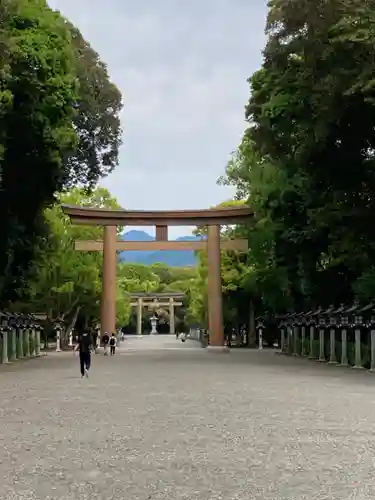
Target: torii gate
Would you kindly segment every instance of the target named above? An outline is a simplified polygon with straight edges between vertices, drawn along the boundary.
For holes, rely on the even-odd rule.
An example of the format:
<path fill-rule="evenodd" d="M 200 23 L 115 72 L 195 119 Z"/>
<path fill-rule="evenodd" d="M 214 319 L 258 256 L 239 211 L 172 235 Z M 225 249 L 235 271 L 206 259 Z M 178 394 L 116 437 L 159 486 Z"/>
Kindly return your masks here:
<path fill-rule="evenodd" d="M 170 330 L 169 334 L 175 334 L 175 307 L 183 306 L 183 302 L 176 302 L 176 300 L 185 298 L 185 294 L 180 292 L 170 292 L 148 293 L 143 293 L 131 293 L 130 295 L 131 299 L 136 299 L 136 302 L 131 302 L 131 306 L 137 308 L 137 334 L 142 335 L 142 308 L 146 306 L 154 308 L 159 307 L 168 307 L 170 320 L 169 322 Z M 163 301 L 159 303 L 159 299 Z"/>
<path fill-rule="evenodd" d="M 114 332 L 116 324 L 116 277 L 117 251 L 136 250 L 208 250 L 208 306 L 210 349 L 215 350 L 224 350 L 224 339 L 222 294 L 220 266 L 221 258 L 221 250 L 232 250 L 246 252 L 248 248 L 248 241 L 243 239 L 225 240 L 220 240 L 220 226 L 244 223 L 252 217 L 252 210 L 248 207 L 220 207 L 212 209 L 200 210 L 158 211 L 140 211 L 114 210 L 86 207 L 62 205 L 63 212 L 70 217 L 73 224 L 104 226 L 104 241 L 76 241 L 75 248 L 80 251 L 103 251 L 103 283 L 101 309 L 101 331 Z M 156 240 L 143 242 L 127 241 L 117 241 L 117 226 L 156 226 Z M 195 241 L 168 241 L 168 226 L 208 226 L 207 240 Z"/>

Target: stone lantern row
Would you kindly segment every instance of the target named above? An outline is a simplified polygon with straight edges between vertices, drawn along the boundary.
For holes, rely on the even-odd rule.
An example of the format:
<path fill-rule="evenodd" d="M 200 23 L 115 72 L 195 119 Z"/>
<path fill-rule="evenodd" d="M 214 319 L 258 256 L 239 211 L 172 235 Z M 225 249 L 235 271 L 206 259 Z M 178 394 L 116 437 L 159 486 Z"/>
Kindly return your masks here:
<path fill-rule="evenodd" d="M 34 315 L 28 314 L 6 313 L 0 312 L 0 329 L 1 351 L 1 363 L 5 364 L 22 358 L 40 356 L 40 339 L 43 328 L 38 320 Z"/>
<path fill-rule="evenodd" d="M 365 363 L 369 364 L 370 371 L 375 371 L 375 304 L 370 304 L 363 307 L 356 304 L 349 307 L 343 305 L 338 308 L 333 307 L 296 313 L 289 313 L 277 318 L 280 332 L 281 348 L 281 353 L 299 356 L 304 356 L 310 359 L 315 359 L 319 361 L 342 366 L 349 366 L 348 359 L 348 341 L 351 340 L 354 345 L 354 368 L 363 369 Z"/>

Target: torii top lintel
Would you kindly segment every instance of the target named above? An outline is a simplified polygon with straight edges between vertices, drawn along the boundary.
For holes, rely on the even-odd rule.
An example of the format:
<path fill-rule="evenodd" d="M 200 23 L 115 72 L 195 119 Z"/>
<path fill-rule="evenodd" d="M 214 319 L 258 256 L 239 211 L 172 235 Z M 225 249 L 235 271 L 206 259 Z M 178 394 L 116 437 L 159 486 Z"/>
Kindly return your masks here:
<path fill-rule="evenodd" d="M 97 208 L 62 205 L 63 212 L 70 217 L 72 223 L 86 225 L 111 226 L 194 226 L 225 225 L 244 223 L 254 216 L 252 210 L 248 207 L 221 207 L 212 209 L 190 210 L 161 211 L 125 210 L 114 210 Z"/>

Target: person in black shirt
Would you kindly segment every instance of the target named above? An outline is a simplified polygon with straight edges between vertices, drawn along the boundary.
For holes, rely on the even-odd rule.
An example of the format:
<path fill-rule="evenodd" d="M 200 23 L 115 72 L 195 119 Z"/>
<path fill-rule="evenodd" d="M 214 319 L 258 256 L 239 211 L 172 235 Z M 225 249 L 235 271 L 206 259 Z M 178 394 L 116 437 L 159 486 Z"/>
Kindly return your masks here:
<path fill-rule="evenodd" d="M 224 334 L 226 341 L 227 347 L 230 348 L 232 347 L 231 340 L 232 342 L 232 329 L 229 327 L 225 327 L 224 330 Z"/>
<path fill-rule="evenodd" d="M 107 332 L 105 332 L 102 338 L 102 340 L 104 348 L 104 355 L 108 355 L 108 349 L 109 339 L 110 341 L 109 336 Z"/>
<path fill-rule="evenodd" d="M 80 365 L 82 379 L 85 375 L 88 379 L 88 373 L 90 368 L 91 362 L 92 337 L 88 331 L 79 336 L 78 342 L 74 350 L 75 353 L 79 349 Z"/>
<path fill-rule="evenodd" d="M 117 339 L 115 333 L 112 333 L 112 335 L 109 341 L 110 349 L 110 354 L 111 356 L 115 355 L 115 352 L 117 343 Z"/>

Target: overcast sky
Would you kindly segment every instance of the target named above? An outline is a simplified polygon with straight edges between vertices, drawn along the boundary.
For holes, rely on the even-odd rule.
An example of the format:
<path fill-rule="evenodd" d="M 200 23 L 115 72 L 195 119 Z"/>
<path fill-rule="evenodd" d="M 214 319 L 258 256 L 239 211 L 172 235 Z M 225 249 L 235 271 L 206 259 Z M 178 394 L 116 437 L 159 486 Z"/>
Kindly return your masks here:
<path fill-rule="evenodd" d="M 231 190 L 216 185 L 217 178 L 223 173 L 230 154 L 239 143 L 244 127 L 244 107 L 249 97 L 249 89 L 246 80 L 261 64 L 267 0 L 49 0 L 50 6 L 59 10 L 75 24 L 108 66 L 110 76 L 123 93 L 124 107 L 122 114 L 123 144 L 120 155 L 120 164 L 116 171 L 102 182 L 118 199 L 124 209 L 171 209 L 206 208 L 232 197 Z M 190 233 L 186 228 L 176 228 L 170 231 L 172 237 Z"/>

